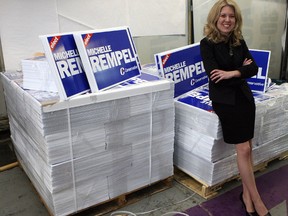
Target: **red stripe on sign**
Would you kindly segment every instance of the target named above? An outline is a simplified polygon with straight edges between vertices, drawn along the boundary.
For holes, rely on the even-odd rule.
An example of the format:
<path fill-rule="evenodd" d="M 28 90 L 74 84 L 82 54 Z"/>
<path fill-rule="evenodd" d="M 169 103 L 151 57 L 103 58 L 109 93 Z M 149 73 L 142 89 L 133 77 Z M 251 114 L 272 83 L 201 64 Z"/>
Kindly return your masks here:
<path fill-rule="evenodd" d="M 83 41 L 84 43 L 85 48 L 88 44 L 92 36 L 92 34 L 86 34 Z"/>
<path fill-rule="evenodd" d="M 169 58 L 171 54 L 169 54 L 165 55 L 165 56 L 162 60 L 162 65 L 164 66 Z"/>
<path fill-rule="evenodd" d="M 50 44 L 50 49 L 53 51 L 55 48 L 61 37 L 62 36 L 54 36 L 50 42 L 49 46 Z"/>

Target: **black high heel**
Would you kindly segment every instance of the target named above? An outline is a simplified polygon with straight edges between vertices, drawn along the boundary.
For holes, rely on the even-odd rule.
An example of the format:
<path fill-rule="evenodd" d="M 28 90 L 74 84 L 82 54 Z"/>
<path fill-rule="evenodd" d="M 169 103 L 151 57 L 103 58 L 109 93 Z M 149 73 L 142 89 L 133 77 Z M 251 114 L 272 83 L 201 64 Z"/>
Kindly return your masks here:
<path fill-rule="evenodd" d="M 248 212 L 246 208 L 246 206 L 243 199 L 243 192 L 241 192 L 240 194 L 240 198 L 239 196 L 241 202 L 242 202 L 243 207 L 245 210 L 246 216 L 259 216 L 257 212 L 256 211 L 252 212 Z M 268 214 L 264 216 L 271 216 L 271 215 L 268 211 Z"/>

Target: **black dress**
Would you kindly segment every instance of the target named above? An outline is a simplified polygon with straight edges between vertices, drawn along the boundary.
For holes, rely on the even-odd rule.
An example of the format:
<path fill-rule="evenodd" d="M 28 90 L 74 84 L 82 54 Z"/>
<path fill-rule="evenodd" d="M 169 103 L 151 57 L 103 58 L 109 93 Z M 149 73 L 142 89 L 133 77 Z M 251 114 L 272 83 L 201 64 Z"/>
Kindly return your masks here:
<path fill-rule="evenodd" d="M 258 68 L 244 40 L 241 40 L 241 45 L 234 47 L 229 46 L 229 43 L 222 42 L 218 43 L 214 43 L 205 38 L 200 41 L 200 48 L 205 70 L 210 78 L 210 72 L 215 69 L 220 69 L 226 71 L 239 70 L 241 74 L 241 78 L 234 78 L 226 80 L 222 80 L 217 84 L 210 80 L 209 81 L 209 96 L 212 101 L 212 105 L 215 112 L 218 116 L 221 123 L 225 143 L 235 144 L 242 143 L 253 138 L 254 134 L 255 118 L 255 105 L 252 93 L 245 79 L 257 75 Z M 245 58 L 253 60 L 251 64 L 244 66 L 243 65 Z"/>

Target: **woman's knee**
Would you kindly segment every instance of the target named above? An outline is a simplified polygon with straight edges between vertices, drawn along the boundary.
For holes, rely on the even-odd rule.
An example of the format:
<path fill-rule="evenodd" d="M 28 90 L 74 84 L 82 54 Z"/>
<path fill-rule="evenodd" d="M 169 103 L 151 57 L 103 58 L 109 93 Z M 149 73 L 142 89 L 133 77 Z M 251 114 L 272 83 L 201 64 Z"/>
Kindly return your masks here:
<path fill-rule="evenodd" d="M 241 154 L 239 155 L 246 156 L 250 156 L 252 151 L 252 148 L 248 140 L 247 142 L 238 144 L 236 144 L 236 151 L 238 155 Z"/>

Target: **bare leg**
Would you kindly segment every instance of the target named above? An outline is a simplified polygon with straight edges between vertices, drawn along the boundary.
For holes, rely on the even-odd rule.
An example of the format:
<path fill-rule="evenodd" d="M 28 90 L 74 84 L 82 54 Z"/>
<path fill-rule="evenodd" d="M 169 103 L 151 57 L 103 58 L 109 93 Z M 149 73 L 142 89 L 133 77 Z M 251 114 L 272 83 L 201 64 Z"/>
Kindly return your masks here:
<path fill-rule="evenodd" d="M 255 208 L 255 209 L 260 216 L 265 216 L 268 212 L 268 211 L 260 197 L 259 193 L 257 189 L 254 174 L 253 167 L 251 142 L 247 140 L 247 142 L 235 145 L 236 146 L 237 158 L 237 162 L 239 171 L 243 184 L 243 198 L 247 208 L 247 211 L 252 212 L 253 212 L 253 204 Z"/>
<path fill-rule="evenodd" d="M 243 187 L 243 199 L 245 203 L 247 209 L 245 209 L 249 212 L 254 212 L 255 210 L 252 200 L 250 196 L 250 194 L 248 188 L 244 182 L 242 183 Z M 250 151 L 250 155 L 251 155 L 250 159 L 252 170 L 254 165 L 254 163 L 253 165 L 252 144 L 251 140 L 249 141 Z"/>

